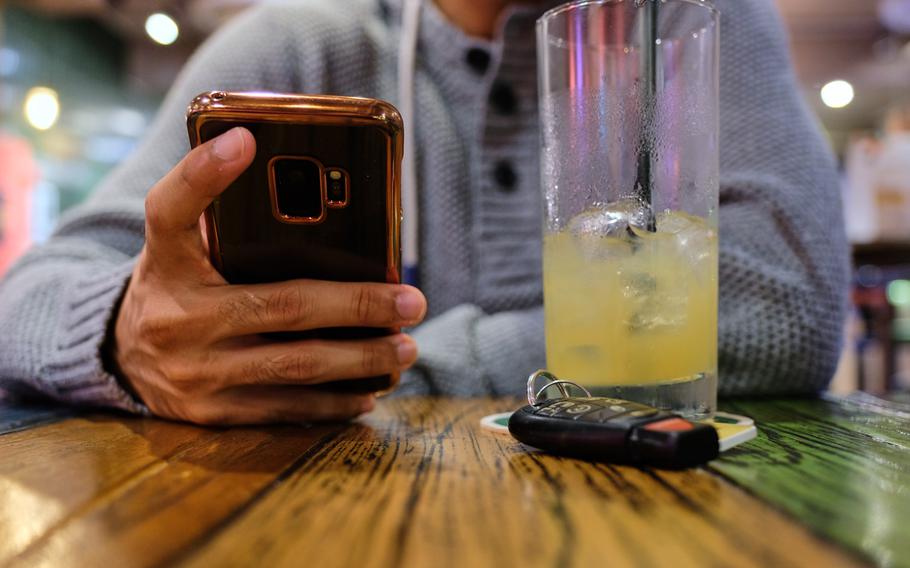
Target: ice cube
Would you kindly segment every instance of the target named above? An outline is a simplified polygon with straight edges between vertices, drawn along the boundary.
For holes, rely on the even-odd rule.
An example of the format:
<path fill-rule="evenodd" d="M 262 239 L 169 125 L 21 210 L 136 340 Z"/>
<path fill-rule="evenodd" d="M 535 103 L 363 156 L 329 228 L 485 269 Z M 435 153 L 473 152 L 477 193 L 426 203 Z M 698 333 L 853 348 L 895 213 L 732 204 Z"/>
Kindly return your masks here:
<path fill-rule="evenodd" d="M 571 232 L 576 235 L 593 235 L 625 238 L 630 235 L 629 229 L 633 227 L 646 228 L 650 217 L 650 209 L 635 198 L 626 198 L 604 205 L 594 206 L 579 214 L 570 221 L 568 227 Z"/>
<path fill-rule="evenodd" d="M 685 296 L 664 293 L 652 293 L 647 300 L 638 302 L 638 307 L 633 312 L 626 323 L 630 331 L 634 333 L 642 333 L 668 331 L 682 327 L 687 323 L 688 318 L 687 307 L 689 299 Z"/>
<path fill-rule="evenodd" d="M 628 257 L 638 249 L 638 242 L 641 238 L 637 228 L 647 226 L 650 211 L 641 205 L 639 201 L 633 198 L 628 198 L 605 205 L 594 206 L 571 219 L 568 225 L 568 230 L 585 258 L 592 260 L 604 260 Z"/>
<path fill-rule="evenodd" d="M 704 220 L 699 217 L 680 211 L 666 211 L 658 215 L 657 222 L 657 229 L 662 232 L 675 234 L 684 233 L 696 230 L 707 229 L 706 224 Z"/>
<path fill-rule="evenodd" d="M 692 263 L 697 263 L 707 258 L 712 254 L 714 242 L 716 238 L 716 231 L 702 218 L 678 211 L 669 211 L 658 216 L 657 225 L 659 233 L 668 233 L 674 235 L 680 253 Z"/>
<path fill-rule="evenodd" d="M 623 275 L 622 281 L 623 285 L 623 296 L 629 300 L 646 299 L 650 298 L 655 292 L 657 288 L 657 281 L 653 276 L 646 273 L 639 272 L 627 275 Z"/>

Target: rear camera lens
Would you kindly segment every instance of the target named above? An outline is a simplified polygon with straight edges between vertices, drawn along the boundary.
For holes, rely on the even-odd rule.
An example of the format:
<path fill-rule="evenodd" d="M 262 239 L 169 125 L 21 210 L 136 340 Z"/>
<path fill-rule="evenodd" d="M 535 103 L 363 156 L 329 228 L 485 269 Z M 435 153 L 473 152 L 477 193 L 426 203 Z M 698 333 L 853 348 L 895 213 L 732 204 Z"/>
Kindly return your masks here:
<path fill-rule="evenodd" d="M 273 164 L 277 207 L 280 214 L 286 217 L 317 219 L 323 216 L 323 206 L 319 166 L 314 161 L 303 159 L 280 159 Z"/>

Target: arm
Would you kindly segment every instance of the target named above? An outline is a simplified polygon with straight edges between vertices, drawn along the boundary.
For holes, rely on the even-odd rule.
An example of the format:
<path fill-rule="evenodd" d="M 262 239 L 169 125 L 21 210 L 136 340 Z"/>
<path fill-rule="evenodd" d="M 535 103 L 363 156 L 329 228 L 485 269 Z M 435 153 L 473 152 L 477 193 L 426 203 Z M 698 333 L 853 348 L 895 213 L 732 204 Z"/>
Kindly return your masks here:
<path fill-rule="evenodd" d="M 723 394 L 813 392 L 826 387 L 838 360 L 847 286 L 847 254 L 836 171 L 829 152 L 801 98 L 787 53 L 787 40 L 770 0 L 717 0 L 721 13 L 721 165 L 719 355 L 720 390 Z M 411 391 L 460 395 L 521 393 L 524 376 L 545 364 L 542 309 L 487 315 L 474 306 L 461 306 L 420 326 L 415 333 L 421 355 L 412 373 Z"/>
<path fill-rule="evenodd" d="M 279 91 L 291 91 L 300 86 L 297 70 L 306 66 L 314 69 L 316 54 L 307 53 L 307 59 L 281 38 L 292 37 L 294 19 L 282 18 L 277 10 L 255 10 L 237 19 L 219 33 L 197 52 L 175 83 L 147 137 L 131 158 L 114 171 L 87 203 L 66 215 L 48 243 L 31 251 L 13 267 L 0 286 L 0 386 L 13 391 L 35 391 L 65 401 L 117 407 L 137 411 L 143 408 L 121 388 L 101 359 L 101 348 L 145 239 L 145 203 L 146 193 L 180 161 L 189 149 L 184 120 L 186 104 L 199 92 L 215 89 L 246 90 L 268 88 Z"/>
<path fill-rule="evenodd" d="M 849 260 L 835 163 L 814 119 L 802 99 L 787 52 L 787 37 L 770 0 L 721 0 L 717 7 L 728 16 L 722 19 L 721 92 L 721 228 L 719 344 L 721 394 L 817 392 L 827 387 L 839 359 L 848 288 Z"/>

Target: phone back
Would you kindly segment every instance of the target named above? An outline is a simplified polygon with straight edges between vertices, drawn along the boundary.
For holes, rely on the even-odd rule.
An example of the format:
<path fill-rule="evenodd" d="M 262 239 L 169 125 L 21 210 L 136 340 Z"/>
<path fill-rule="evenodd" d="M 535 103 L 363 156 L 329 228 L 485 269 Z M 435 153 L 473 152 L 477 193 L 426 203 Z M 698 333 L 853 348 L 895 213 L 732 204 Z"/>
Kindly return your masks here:
<path fill-rule="evenodd" d="M 344 97 L 230 93 L 214 92 L 197 96 L 188 110 L 187 121 L 191 144 L 195 147 L 239 125 L 248 129 L 257 141 L 257 152 L 252 165 L 213 202 L 204 215 L 212 263 L 231 284 L 243 284 L 305 279 L 356 282 L 400 282 L 400 164 L 403 152 L 401 117 L 391 105 L 377 100 Z M 392 331 L 363 328 L 343 328 L 286 336 L 289 340 L 310 337 L 353 339 L 380 336 Z"/>
<path fill-rule="evenodd" d="M 254 163 L 213 203 L 205 215 L 213 263 L 231 283 L 260 283 L 305 278 L 340 281 L 399 282 L 399 257 L 401 121 L 393 107 L 376 100 L 332 97 L 210 93 L 196 98 L 187 116 L 193 146 L 209 140 L 239 125 L 250 130 L 258 143 Z M 331 199 L 332 172 L 342 176 L 344 199 Z"/>

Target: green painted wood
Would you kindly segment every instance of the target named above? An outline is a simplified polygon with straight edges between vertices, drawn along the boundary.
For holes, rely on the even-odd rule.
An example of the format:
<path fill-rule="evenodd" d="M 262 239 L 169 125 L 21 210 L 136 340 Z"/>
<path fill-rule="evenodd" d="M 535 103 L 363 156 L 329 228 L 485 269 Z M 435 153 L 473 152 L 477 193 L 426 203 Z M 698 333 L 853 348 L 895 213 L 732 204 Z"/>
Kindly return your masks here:
<path fill-rule="evenodd" d="M 759 433 L 758 438 L 725 454 L 710 467 L 772 505 L 788 513 L 820 535 L 844 546 L 883 566 L 910 566 L 910 409 L 907 405 L 862 395 L 852 398 L 797 399 L 758 401 L 728 401 L 720 406 L 723 410 L 755 418 Z"/>
<path fill-rule="evenodd" d="M 910 412 L 910 391 L 900 391 L 898 392 L 890 393 L 881 397 L 894 405 Z"/>

